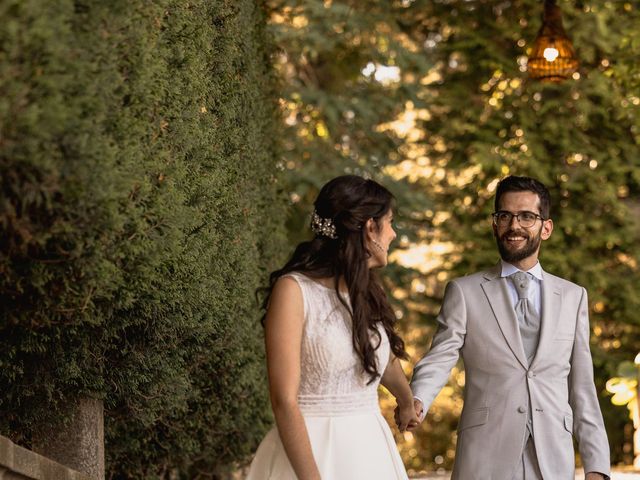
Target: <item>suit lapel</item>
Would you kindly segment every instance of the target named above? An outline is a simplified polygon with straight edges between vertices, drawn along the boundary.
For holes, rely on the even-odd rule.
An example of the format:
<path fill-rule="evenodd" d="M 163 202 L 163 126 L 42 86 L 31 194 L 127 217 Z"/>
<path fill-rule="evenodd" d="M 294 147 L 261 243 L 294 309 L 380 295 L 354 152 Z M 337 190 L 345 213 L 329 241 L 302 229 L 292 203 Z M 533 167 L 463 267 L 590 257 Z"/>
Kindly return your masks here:
<path fill-rule="evenodd" d="M 498 324 L 507 343 L 515 356 L 525 369 L 528 369 L 528 364 L 520 335 L 516 314 L 509 296 L 506 284 L 507 280 L 500 277 L 500 265 L 495 269 L 484 274 L 487 281 L 481 284 L 482 289 L 483 289 Z"/>
<path fill-rule="evenodd" d="M 554 277 L 543 271 L 542 291 L 541 331 L 536 354 L 532 362 L 532 368 L 537 363 L 539 358 L 543 355 L 545 350 L 552 344 L 558 325 L 558 319 L 561 303 L 561 290 L 555 281 Z"/>

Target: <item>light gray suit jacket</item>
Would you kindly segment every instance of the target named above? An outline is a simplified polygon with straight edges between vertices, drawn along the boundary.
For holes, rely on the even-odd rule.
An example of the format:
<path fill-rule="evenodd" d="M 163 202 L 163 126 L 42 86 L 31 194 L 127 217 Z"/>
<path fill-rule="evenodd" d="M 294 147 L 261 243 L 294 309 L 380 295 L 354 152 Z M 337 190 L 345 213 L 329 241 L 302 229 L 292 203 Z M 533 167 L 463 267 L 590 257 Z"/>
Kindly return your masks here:
<path fill-rule="evenodd" d="M 535 445 L 542 475 L 545 480 L 569 480 L 574 478 L 574 460 L 573 435 L 577 439 L 580 453 L 585 470 L 610 474 L 608 442 L 593 380 L 593 367 L 589 344 L 588 296 L 584 288 L 543 271 L 541 330 L 537 353 L 529 367 L 523 348 L 516 316 L 507 290 L 506 279 L 501 278 L 499 264 L 496 268 L 451 281 L 447 286 L 438 321 L 439 327 L 429 352 L 416 366 L 411 384 L 415 396 L 424 401 L 425 412 L 448 379 L 451 370 L 461 354 L 465 365 L 464 405 L 459 424 L 453 480 L 512 480 L 521 459 L 525 437 L 527 414 L 531 410 Z"/>

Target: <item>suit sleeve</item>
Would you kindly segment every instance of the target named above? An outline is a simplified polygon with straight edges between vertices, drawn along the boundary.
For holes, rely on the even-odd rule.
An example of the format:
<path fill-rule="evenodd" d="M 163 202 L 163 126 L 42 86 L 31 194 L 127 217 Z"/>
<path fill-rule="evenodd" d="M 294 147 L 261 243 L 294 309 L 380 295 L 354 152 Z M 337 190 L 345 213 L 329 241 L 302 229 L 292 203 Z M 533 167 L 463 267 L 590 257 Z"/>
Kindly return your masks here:
<path fill-rule="evenodd" d="M 451 281 L 446 288 L 443 303 L 439 314 L 437 318 L 438 328 L 429 351 L 415 366 L 411 383 L 411 387 L 415 397 L 422 401 L 425 414 L 435 398 L 447 381 L 451 370 L 457 362 L 460 350 L 464 343 L 466 332 L 466 306 L 461 288 L 455 281 Z"/>
<path fill-rule="evenodd" d="M 575 337 L 571 361 L 571 370 L 569 378 L 569 400 L 573 413 L 573 432 L 578 442 L 578 446 L 585 472 L 598 472 L 610 476 L 609 445 L 594 383 L 593 364 L 589 344 L 590 330 L 589 325 L 587 292 L 583 287 L 577 317 Z"/>

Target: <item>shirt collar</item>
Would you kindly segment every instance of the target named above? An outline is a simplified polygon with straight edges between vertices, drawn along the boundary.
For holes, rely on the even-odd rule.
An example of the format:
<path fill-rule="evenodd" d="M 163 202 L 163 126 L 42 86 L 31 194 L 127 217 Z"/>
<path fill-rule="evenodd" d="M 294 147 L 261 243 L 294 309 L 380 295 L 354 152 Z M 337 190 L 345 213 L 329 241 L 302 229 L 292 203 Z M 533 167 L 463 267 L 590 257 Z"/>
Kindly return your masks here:
<path fill-rule="evenodd" d="M 509 263 L 501 259 L 501 277 L 507 277 L 521 270 Z M 526 272 L 531 274 L 541 282 L 543 278 L 542 274 L 542 270 L 539 260 L 533 267 Z"/>

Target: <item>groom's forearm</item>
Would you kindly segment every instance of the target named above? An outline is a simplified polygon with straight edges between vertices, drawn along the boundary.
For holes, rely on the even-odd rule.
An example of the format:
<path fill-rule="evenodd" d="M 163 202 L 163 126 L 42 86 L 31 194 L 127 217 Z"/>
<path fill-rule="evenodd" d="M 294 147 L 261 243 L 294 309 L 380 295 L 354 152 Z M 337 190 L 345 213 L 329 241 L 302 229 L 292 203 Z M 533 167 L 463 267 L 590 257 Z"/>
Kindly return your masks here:
<path fill-rule="evenodd" d="M 414 395 L 421 400 L 426 411 L 438 393 L 446 383 L 452 369 L 458 361 L 460 350 L 463 346 L 466 333 L 466 311 L 464 298 L 461 288 L 453 281 L 447 285 L 441 310 L 437 319 L 439 327 L 435 335 L 429 352 L 416 364 L 411 382 L 411 387 Z"/>
<path fill-rule="evenodd" d="M 457 353 L 446 352 L 445 355 L 440 355 L 432 348 L 428 355 L 423 358 L 416 366 L 412 378 L 410 385 L 414 398 L 418 399 L 422 403 L 425 412 L 429 409 L 431 404 L 437 395 L 447 382 L 452 369 L 456 364 L 459 357 Z"/>

